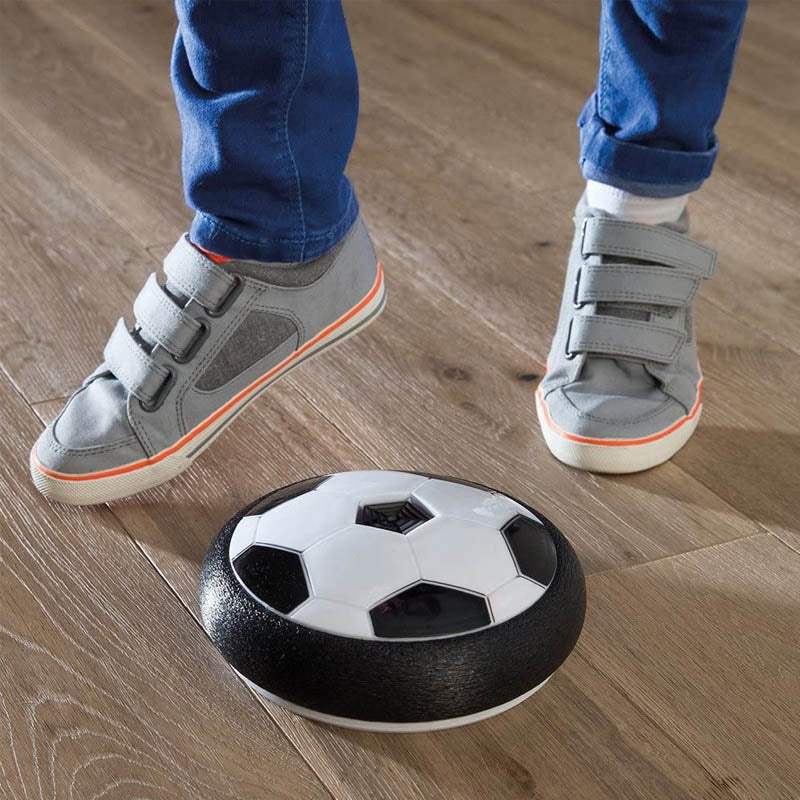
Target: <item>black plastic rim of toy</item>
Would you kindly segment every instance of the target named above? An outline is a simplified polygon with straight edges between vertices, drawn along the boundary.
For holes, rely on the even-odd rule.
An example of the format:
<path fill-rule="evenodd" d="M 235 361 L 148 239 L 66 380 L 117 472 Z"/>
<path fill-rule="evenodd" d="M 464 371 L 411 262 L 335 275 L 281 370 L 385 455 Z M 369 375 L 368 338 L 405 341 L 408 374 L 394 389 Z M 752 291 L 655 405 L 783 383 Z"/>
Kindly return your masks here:
<path fill-rule="evenodd" d="M 325 480 L 327 475 L 294 483 L 259 498 L 230 519 L 212 543 L 203 562 L 199 587 L 200 610 L 207 632 L 225 659 L 240 673 L 266 691 L 296 705 L 327 714 L 369 722 L 409 723 L 438 721 L 479 713 L 514 700 L 543 682 L 563 663 L 578 641 L 585 615 L 585 582 L 582 568 L 569 542 L 540 512 L 511 497 L 541 520 L 552 537 L 557 551 L 557 569 L 550 587 L 534 605 L 501 624 L 451 637 L 412 641 L 351 638 L 309 628 L 273 612 L 246 593 L 232 571 L 228 551 L 233 530 L 243 516 L 260 513 L 312 489 Z M 417 474 L 509 495 L 474 482 L 413 471 Z"/>

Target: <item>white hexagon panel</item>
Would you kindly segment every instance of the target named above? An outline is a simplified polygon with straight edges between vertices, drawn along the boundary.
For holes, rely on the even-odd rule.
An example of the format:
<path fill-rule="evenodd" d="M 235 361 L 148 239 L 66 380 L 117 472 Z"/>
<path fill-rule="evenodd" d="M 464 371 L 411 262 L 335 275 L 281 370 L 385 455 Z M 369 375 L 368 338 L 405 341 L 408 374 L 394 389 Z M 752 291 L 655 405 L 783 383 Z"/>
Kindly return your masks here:
<path fill-rule="evenodd" d="M 259 521 L 259 516 L 244 516 L 237 524 L 232 536 L 229 548 L 229 556 L 232 561 L 254 543 Z"/>
<path fill-rule="evenodd" d="M 255 535 L 255 543 L 276 545 L 300 552 L 355 521 L 359 505 L 356 498 L 343 495 L 330 495 L 323 500 L 312 490 L 289 500 L 269 510 L 258 518 L 258 525 Z"/>
<path fill-rule="evenodd" d="M 497 528 L 448 516 L 441 516 L 424 523 L 406 536 L 415 554 L 422 579 L 482 593 L 487 595 L 518 575 L 516 566 L 503 536 Z"/>
<path fill-rule="evenodd" d="M 546 588 L 524 577 L 518 576 L 491 593 L 488 598 L 494 623 L 500 623 L 515 616 L 533 605 L 544 594 Z"/>
<path fill-rule="evenodd" d="M 302 554 L 314 596 L 345 603 L 366 610 L 379 601 L 419 579 L 420 575 L 407 536 L 366 526 L 353 524 L 316 544 Z"/>
<path fill-rule="evenodd" d="M 430 479 L 414 490 L 413 497 L 435 515 L 449 516 L 475 522 L 479 522 L 499 529 L 514 516 L 520 514 L 536 519 L 529 511 L 505 496 L 469 486 L 448 481 L 434 479 Z"/>
<path fill-rule="evenodd" d="M 368 611 L 364 609 L 319 597 L 312 597 L 290 614 L 290 618 L 307 626 L 328 632 L 347 636 L 372 637 L 373 633 Z"/>
<path fill-rule="evenodd" d="M 335 474 L 328 478 L 315 489 L 316 492 L 327 494 L 343 494 L 358 498 L 363 503 L 383 503 L 405 501 L 416 488 L 429 481 L 427 477 L 405 472 L 369 470 L 365 471 L 355 471 Z"/>

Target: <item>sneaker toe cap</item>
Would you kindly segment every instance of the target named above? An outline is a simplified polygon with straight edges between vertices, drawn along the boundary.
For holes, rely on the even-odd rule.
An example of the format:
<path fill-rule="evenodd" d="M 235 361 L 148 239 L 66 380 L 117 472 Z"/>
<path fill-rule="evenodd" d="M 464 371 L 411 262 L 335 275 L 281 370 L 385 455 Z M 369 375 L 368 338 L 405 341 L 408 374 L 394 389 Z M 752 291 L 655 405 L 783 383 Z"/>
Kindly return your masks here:
<path fill-rule="evenodd" d="M 127 399 L 123 387 L 111 377 L 96 379 L 85 385 L 69 400 L 56 419 L 48 425 L 36 442 L 34 453 L 40 466 L 52 471 L 67 474 L 84 474 L 110 469 L 146 458 L 146 454 L 131 427 L 127 417 Z"/>
<path fill-rule="evenodd" d="M 590 439 L 628 439 L 633 440 L 648 437 L 663 431 L 686 416 L 685 408 L 672 398 L 659 392 L 645 397 L 633 397 L 620 394 L 611 395 L 572 391 L 562 388 L 551 392 L 546 397 L 546 408 L 550 422 L 563 433 Z"/>

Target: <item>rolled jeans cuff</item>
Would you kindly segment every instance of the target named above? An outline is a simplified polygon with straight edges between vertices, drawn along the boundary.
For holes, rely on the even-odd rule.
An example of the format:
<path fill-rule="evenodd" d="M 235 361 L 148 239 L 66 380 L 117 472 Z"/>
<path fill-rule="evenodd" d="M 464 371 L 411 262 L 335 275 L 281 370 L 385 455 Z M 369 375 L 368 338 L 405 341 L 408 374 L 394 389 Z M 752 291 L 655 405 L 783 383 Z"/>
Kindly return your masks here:
<path fill-rule="evenodd" d="M 596 111 L 594 94 L 586 104 L 578 121 L 580 132 L 580 165 L 585 178 L 604 183 L 639 195 L 655 197 L 671 197 L 686 194 L 697 189 L 710 174 L 718 151 L 718 144 L 715 134 L 710 134 L 710 149 L 700 152 L 681 151 L 617 140 Z"/>

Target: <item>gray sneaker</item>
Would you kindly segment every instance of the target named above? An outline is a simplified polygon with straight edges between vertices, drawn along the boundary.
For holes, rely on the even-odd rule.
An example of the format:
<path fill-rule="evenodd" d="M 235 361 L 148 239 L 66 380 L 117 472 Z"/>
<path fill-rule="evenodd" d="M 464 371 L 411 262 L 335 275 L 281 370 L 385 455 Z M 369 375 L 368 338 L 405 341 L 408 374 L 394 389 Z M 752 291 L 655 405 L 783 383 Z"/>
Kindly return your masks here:
<path fill-rule="evenodd" d="M 292 265 L 237 260 L 215 263 L 182 237 L 165 259 L 166 285 L 161 287 L 154 272 L 134 302 L 135 327 L 130 328 L 121 318 L 104 350 L 104 362 L 80 387 L 34 445 L 29 462 L 36 489 L 50 499 L 73 504 L 93 504 L 121 498 L 165 482 L 184 471 L 211 442 L 267 385 L 310 357 L 368 325 L 381 312 L 385 298 L 383 276 L 365 226 L 359 219 L 335 249 L 314 262 Z"/>
<path fill-rule="evenodd" d="M 696 354 L 691 305 L 701 280 L 713 277 L 717 254 L 689 238 L 687 213 L 674 225 L 653 226 L 622 221 L 588 207 L 582 198 L 575 215 L 576 232 L 569 261 L 558 325 L 548 359 L 547 373 L 536 392 L 537 411 L 545 441 L 556 458 L 569 465 L 594 472 L 625 473 L 643 470 L 664 462 L 686 443 L 697 425 L 702 408 L 701 398 L 702 378 Z"/>

